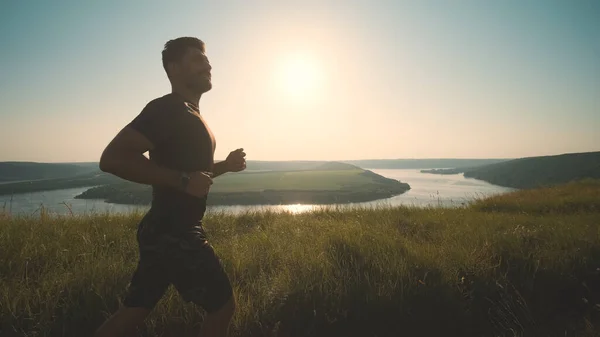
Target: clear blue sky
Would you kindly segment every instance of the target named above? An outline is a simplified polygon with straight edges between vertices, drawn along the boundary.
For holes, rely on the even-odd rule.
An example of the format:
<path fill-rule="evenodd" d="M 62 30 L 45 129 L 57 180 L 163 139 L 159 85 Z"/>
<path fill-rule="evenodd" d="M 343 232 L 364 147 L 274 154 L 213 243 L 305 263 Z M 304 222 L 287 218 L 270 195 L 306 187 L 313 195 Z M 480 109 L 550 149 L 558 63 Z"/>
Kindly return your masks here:
<path fill-rule="evenodd" d="M 106 143 L 152 99 L 171 91 L 159 56 L 163 45 L 170 38 L 192 35 L 204 39 L 213 68 L 214 88 L 201 99 L 201 109 L 217 138 L 217 160 L 233 149 L 244 146 L 250 160 L 412 158 L 507 158 L 600 150 L 600 1 L 585 0 L 569 1 L 304 1 L 104 1 L 8 1 L 0 13 L 0 118 L 0 161 L 19 160 L 51 162 L 72 161 L 97 161 Z"/>

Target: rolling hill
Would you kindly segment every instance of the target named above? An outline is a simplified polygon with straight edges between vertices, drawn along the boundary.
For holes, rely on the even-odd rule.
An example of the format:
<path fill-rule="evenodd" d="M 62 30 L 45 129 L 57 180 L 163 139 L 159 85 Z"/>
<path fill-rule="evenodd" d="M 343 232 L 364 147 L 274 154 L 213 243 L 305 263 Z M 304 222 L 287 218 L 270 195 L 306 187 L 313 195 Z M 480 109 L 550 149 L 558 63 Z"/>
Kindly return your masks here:
<path fill-rule="evenodd" d="M 26 162 L 16 162 L 0 162 L 0 182 L 35 180 L 64 178 L 88 174 L 90 173 L 99 171 L 98 163 L 48 163 Z"/>
<path fill-rule="evenodd" d="M 518 159 L 467 170 L 463 173 L 465 177 L 483 180 L 496 185 L 515 188 L 532 188 L 560 184 L 589 178 L 596 179 L 600 179 L 600 152 L 588 152 L 586 153 L 573 153 L 549 156 L 531 157 Z"/>

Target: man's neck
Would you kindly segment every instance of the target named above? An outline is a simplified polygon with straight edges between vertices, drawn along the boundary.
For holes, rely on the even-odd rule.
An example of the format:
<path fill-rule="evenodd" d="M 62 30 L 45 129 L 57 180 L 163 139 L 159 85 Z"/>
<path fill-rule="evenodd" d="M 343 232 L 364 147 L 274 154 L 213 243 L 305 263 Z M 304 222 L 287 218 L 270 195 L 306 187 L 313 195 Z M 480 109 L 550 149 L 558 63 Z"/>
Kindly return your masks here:
<path fill-rule="evenodd" d="M 197 106 L 199 106 L 199 102 L 202 95 L 202 94 L 193 93 L 185 88 L 178 88 L 172 87 L 172 93 L 177 95 L 183 98 L 184 100 Z"/>

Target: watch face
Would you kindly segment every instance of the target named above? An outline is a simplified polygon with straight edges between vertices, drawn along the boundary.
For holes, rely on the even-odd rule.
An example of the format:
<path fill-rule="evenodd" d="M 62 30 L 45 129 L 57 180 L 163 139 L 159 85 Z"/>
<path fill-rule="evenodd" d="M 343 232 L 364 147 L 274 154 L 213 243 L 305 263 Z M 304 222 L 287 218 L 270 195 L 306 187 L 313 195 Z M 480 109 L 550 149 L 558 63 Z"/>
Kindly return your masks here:
<path fill-rule="evenodd" d="M 190 178 L 190 176 L 186 173 L 182 173 L 181 178 L 181 184 L 183 188 L 185 188 L 189 182 Z"/>

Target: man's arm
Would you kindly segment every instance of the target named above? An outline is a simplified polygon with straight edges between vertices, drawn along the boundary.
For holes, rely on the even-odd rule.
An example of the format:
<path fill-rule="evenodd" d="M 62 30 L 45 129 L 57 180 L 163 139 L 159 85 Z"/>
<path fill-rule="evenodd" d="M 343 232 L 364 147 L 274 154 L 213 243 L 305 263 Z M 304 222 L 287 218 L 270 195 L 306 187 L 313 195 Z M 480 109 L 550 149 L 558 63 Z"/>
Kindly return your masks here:
<path fill-rule="evenodd" d="M 224 161 L 218 162 L 213 165 L 213 169 L 212 178 L 216 177 L 229 172 L 239 172 L 246 169 L 245 153 L 242 147 L 231 152 Z"/>
<path fill-rule="evenodd" d="M 227 161 L 222 161 L 214 164 L 213 172 L 212 174 L 212 178 L 215 178 L 223 174 L 230 172 L 229 170 Z"/>
<path fill-rule="evenodd" d="M 105 172 L 113 174 L 123 179 L 142 184 L 153 185 L 158 185 L 179 188 L 181 179 L 180 172 L 160 167 L 144 156 L 144 153 L 153 148 L 153 144 L 143 135 L 139 132 L 132 128 L 127 126 L 119 132 L 106 148 L 103 152 L 100 161 L 100 169 Z"/>

